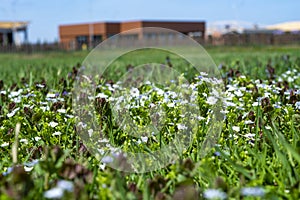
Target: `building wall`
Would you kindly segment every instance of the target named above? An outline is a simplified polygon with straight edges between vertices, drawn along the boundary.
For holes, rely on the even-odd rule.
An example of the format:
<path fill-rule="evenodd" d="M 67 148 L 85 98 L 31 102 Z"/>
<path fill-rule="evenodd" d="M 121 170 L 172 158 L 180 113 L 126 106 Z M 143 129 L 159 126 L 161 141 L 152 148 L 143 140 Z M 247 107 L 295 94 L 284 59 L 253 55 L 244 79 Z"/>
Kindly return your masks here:
<path fill-rule="evenodd" d="M 205 34 L 205 23 L 203 22 L 162 22 L 150 21 L 146 21 L 142 23 L 143 28 L 144 27 L 158 27 L 170 29 L 175 30 L 182 33 L 186 34 L 190 32 L 203 32 L 203 37 Z"/>
<path fill-rule="evenodd" d="M 90 33 L 91 31 L 93 36 L 97 36 L 97 39 L 101 38 L 101 40 L 105 39 L 115 34 L 126 31 L 127 32 L 122 34 L 126 35 L 132 39 L 137 39 L 143 36 L 142 30 L 133 30 L 135 29 L 145 27 L 159 27 L 171 29 L 182 33 L 187 34 L 191 32 L 201 32 L 201 39 L 204 39 L 205 31 L 205 22 L 170 22 L 164 21 L 166 22 L 154 21 L 131 21 L 133 22 L 113 23 L 103 23 L 85 24 L 69 25 L 59 26 L 60 42 L 68 49 L 80 48 L 80 45 L 82 45 L 82 38 L 77 38 L 80 36 L 87 36 L 90 40 Z M 81 42 L 77 41 L 80 39 Z"/>

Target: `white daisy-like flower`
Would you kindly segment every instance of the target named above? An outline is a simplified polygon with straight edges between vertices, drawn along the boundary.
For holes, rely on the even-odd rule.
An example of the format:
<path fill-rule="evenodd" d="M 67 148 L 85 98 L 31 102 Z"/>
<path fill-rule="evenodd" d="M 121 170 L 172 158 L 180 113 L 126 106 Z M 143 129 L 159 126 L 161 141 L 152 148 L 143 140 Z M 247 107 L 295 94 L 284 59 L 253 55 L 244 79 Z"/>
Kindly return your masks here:
<path fill-rule="evenodd" d="M 250 120 L 246 120 L 244 123 L 247 125 L 250 124 L 254 124 L 254 122 Z"/>
<path fill-rule="evenodd" d="M 104 156 L 101 160 L 101 162 L 106 164 L 109 163 L 113 162 L 113 158 L 110 156 Z"/>
<path fill-rule="evenodd" d="M 147 143 L 148 139 L 148 137 L 146 136 L 141 136 L 141 141 L 145 143 Z"/>
<path fill-rule="evenodd" d="M 131 96 L 134 97 L 138 97 L 140 95 L 140 91 L 136 88 L 131 88 L 130 93 Z"/>
<path fill-rule="evenodd" d="M 208 189 L 204 191 L 204 197 L 208 199 L 220 199 L 222 200 L 227 198 L 227 194 L 224 192 L 218 189 Z"/>
<path fill-rule="evenodd" d="M 29 172 L 32 171 L 33 167 L 29 167 L 25 166 L 24 167 L 25 172 Z"/>
<path fill-rule="evenodd" d="M 101 154 L 99 155 L 104 155 L 105 151 L 103 149 L 99 149 L 98 147 L 97 151 Z"/>
<path fill-rule="evenodd" d="M 56 96 L 56 94 L 52 93 L 48 93 L 46 96 L 46 98 L 55 98 Z"/>
<path fill-rule="evenodd" d="M 15 109 L 11 112 L 7 114 L 7 116 L 8 118 L 13 117 L 16 113 L 16 112 L 20 110 L 20 108 L 17 108 Z"/>
<path fill-rule="evenodd" d="M 89 137 L 92 137 L 92 135 L 94 131 L 93 129 L 89 129 L 88 132 Z"/>
<path fill-rule="evenodd" d="M 62 113 L 66 113 L 66 109 L 58 109 L 57 112 Z"/>
<path fill-rule="evenodd" d="M 50 107 L 48 106 L 41 106 L 40 108 L 44 111 L 43 112 L 51 110 L 50 109 Z"/>
<path fill-rule="evenodd" d="M 244 135 L 246 138 L 253 139 L 255 136 L 255 134 L 249 133 L 248 133 Z"/>
<path fill-rule="evenodd" d="M 217 103 L 218 99 L 217 98 L 213 96 L 210 96 L 208 97 L 206 102 L 210 105 L 215 105 Z"/>
<path fill-rule="evenodd" d="M 0 145 L 2 147 L 10 146 L 9 145 L 9 143 L 7 142 L 5 142 Z"/>
<path fill-rule="evenodd" d="M 73 191 L 74 186 L 73 182 L 64 180 L 59 180 L 57 183 L 57 187 L 58 187 L 66 191 L 71 192 Z"/>
<path fill-rule="evenodd" d="M 239 90 L 235 91 L 234 94 L 238 97 L 242 97 L 243 95 L 243 93 Z"/>
<path fill-rule="evenodd" d="M 49 123 L 49 127 L 50 126 L 53 128 L 57 126 L 59 124 L 56 122 L 52 121 Z"/>
<path fill-rule="evenodd" d="M 175 105 L 172 101 L 171 103 L 169 103 L 168 102 L 167 107 L 175 107 Z"/>
<path fill-rule="evenodd" d="M 237 131 L 235 132 L 239 132 L 240 131 L 240 127 L 238 126 L 232 126 L 232 130 Z"/>
<path fill-rule="evenodd" d="M 79 126 L 83 128 L 86 128 L 87 126 L 88 125 L 82 122 L 79 122 L 78 125 Z"/>
<path fill-rule="evenodd" d="M 161 96 L 164 95 L 164 91 L 162 89 L 158 88 L 155 87 L 154 89 L 157 93 L 157 94 Z"/>
<path fill-rule="evenodd" d="M 26 139 L 20 139 L 20 142 L 23 143 L 28 144 L 28 140 Z"/>
<path fill-rule="evenodd" d="M 203 76 L 207 76 L 209 75 L 205 72 L 200 72 L 200 75 Z"/>
<path fill-rule="evenodd" d="M 226 106 L 231 107 L 236 107 L 236 104 L 232 102 L 226 101 L 225 104 Z"/>
<path fill-rule="evenodd" d="M 108 98 L 108 95 L 107 95 L 103 93 L 98 93 L 100 94 L 97 94 L 96 98 L 106 98 L 104 99 Z"/>
<path fill-rule="evenodd" d="M 36 84 L 36 87 L 43 88 L 46 86 L 42 84 Z"/>
<path fill-rule="evenodd" d="M 296 109 L 300 110 L 300 101 L 299 101 L 295 103 L 295 105 Z"/>
<path fill-rule="evenodd" d="M 272 128 L 269 126 L 265 126 L 265 127 L 267 130 L 271 130 Z"/>
<path fill-rule="evenodd" d="M 53 188 L 49 190 L 44 193 L 44 197 L 50 199 L 59 199 L 63 197 L 64 191 L 62 188 L 56 187 L 54 188 Z"/>
<path fill-rule="evenodd" d="M 247 188 L 242 188 L 241 192 L 243 196 L 250 196 L 257 197 L 261 197 L 265 195 L 265 190 L 263 188 L 259 187 L 245 187 Z"/>
<path fill-rule="evenodd" d="M 289 82 L 293 82 L 295 80 L 291 77 L 288 77 L 287 81 Z"/>
<path fill-rule="evenodd" d="M 52 135 L 55 136 L 60 136 L 62 133 L 59 131 L 54 132 Z"/>
<path fill-rule="evenodd" d="M 20 95 L 23 91 L 22 89 L 17 90 L 19 91 L 15 91 L 9 92 L 11 93 L 7 96 L 10 98 L 16 97 Z"/>
<path fill-rule="evenodd" d="M 187 130 L 187 127 L 183 124 L 177 124 L 177 128 L 180 130 Z"/>

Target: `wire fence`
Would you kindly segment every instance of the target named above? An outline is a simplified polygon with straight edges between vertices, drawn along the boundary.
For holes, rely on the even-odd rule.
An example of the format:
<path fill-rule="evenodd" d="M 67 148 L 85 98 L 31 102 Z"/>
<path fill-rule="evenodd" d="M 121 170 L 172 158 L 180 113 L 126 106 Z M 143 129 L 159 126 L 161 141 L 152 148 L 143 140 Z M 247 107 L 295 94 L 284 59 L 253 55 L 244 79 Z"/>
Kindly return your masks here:
<path fill-rule="evenodd" d="M 230 34 L 225 34 L 219 37 L 215 37 L 209 36 L 204 39 L 202 38 L 194 38 L 196 41 L 204 46 L 227 46 L 264 45 L 300 45 L 300 34 L 292 34 L 292 33 L 276 35 L 272 34 L 242 34 L 228 33 Z M 31 44 L 25 44 L 17 46 L 15 45 L 0 45 L 0 53 L 15 53 L 19 52 L 30 53 L 52 51 L 66 51 L 87 50 L 92 49 L 97 46 L 100 42 L 99 41 L 86 44 L 78 44 L 74 41 L 67 43 L 57 43 Z M 180 40 L 172 39 L 174 40 L 165 40 L 157 39 L 157 43 L 169 45 L 175 45 L 180 44 Z M 131 45 L 139 39 L 129 39 L 124 41 L 124 45 Z"/>

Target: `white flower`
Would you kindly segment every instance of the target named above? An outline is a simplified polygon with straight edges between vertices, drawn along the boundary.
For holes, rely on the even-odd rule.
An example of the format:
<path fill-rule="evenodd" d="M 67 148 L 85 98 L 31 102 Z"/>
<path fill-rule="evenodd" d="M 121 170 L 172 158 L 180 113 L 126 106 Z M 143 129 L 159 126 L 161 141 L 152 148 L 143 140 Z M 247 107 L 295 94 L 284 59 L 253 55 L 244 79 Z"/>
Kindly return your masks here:
<path fill-rule="evenodd" d="M 267 92 L 265 92 L 264 95 L 264 97 L 270 97 L 271 95 L 271 93 Z"/>
<path fill-rule="evenodd" d="M 7 142 L 5 142 L 1 144 L 1 147 L 4 147 L 9 146 L 9 143 Z"/>
<path fill-rule="evenodd" d="M 247 188 L 242 188 L 241 192 L 243 196 L 252 196 L 261 197 L 265 195 L 265 192 L 263 188 L 257 187 L 245 187 Z"/>
<path fill-rule="evenodd" d="M 15 115 L 18 110 L 19 112 L 20 108 L 17 108 L 15 109 L 11 112 L 7 114 L 8 119 L 9 118 Z"/>
<path fill-rule="evenodd" d="M 300 110 L 300 101 L 299 101 L 295 103 L 295 105 L 296 109 Z"/>
<path fill-rule="evenodd" d="M 57 187 L 58 187 L 69 192 L 72 192 L 73 190 L 73 182 L 64 180 L 59 180 L 57 183 Z"/>
<path fill-rule="evenodd" d="M 43 107 L 39 107 L 43 110 L 43 112 L 51 110 L 50 109 L 50 107 L 48 106 L 41 106 Z"/>
<path fill-rule="evenodd" d="M 73 118 L 75 116 L 67 114 L 65 116 L 68 118 Z"/>
<path fill-rule="evenodd" d="M 295 80 L 291 77 L 288 77 L 287 81 L 289 82 L 293 82 Z"/>
<path fill-rule="evenodd" d="M 240 127 L 238 126 L 232 126 L 232 130 L 237 131 L 235 132 L 239 132 L 240 131 Z"/>
<path fill-rule="evenodd" d="M 101 161 L 101 162 L 105 163 L 109 163 L 113 162 L 113 158 L 110 156 L 106 156 L 102 158 Z"/>
<path fill-rule="evenodd" d="M 239 90 L 235 91 L 234 94 L 238 97 L 242 97 L 243 95 L 243 93 Z"/>
<path fill-rule="evenodd" d="M 49 126 L 53 127 L 53 128 L 57 126 L 59 124 L 57 122 L 51 121 L 49 124 Z"/>
<path fill-rule="evenodd" d="M 100 154 L 100 155 L 104 155 L 105 151 L 102 149 L 97 149 Z"/>
<path fill-rule="evenodd" d="M 97 94 L 96 98 L 105 98 L 105 99 L 109 97 L 103 93 L 98 93 L 100 94 Z"/>
<path fill-rule="evenodd" d="M 46 86 L 42 84 L 36 84 L 36 86 L 40 88 L 44 88 Z"/>
<path fill-rule="evenodd" d="M 20 95 L 23 91 L 24 90 L 20 89 L 17 91 L 13 91 L 7 96 L 10 98 L 16 97 Z"/>
<path fill-rule="evenodd" d="M 154 103 L 150 103 L 149 106 L 151 108 L 152 108 L 156 106 Z"/>
<path fill-rule="evenodd" d="M 272 128 L 269 126 L 265 126 L 265 127 L 267 130 L 271 130 Z"/>
<path fill-rule="evenodd" d="M 44 195 L 45 198 L 54 199 L 59 199 L 63 197 L 64 190 L 62 188 L 56 187 L 54 188 L 53 188 L 45 192 Z"/>
<path fill-rule="evenodd" d="M 232 102 L 227 101 L 226 100 L 225 105 L 229 107 L 230 105 L 232 107 L 236 107 L 236 104 Z"/>
<path fill-rule="evenodd" d="M 74 187 L 72 182 L 63 180 L 59 180 L 57 183 L 57 186 L 45 192 L 44 195 L 45 198 L 54 199 L 59 199 L 63 197 L 64 191 L 72 192 Z"/>
<path fill-rule="evenodd" d="M 227 194 L 224 192 L 220 190 L 216 189 L 208 189 L 204 191 L 204 197 L 208 199 L 225 199 L 227 198 Z"/>
<path fill-rule="evenodd" d="M 140 94 L 139 90 L 136 88 L 132 88 L 130 91 L 130 95 L 133 97 L 138 97 Z"/>
<path fill-rule="evenodd" d="M 205 72 L 200 72 L 200 75 L 202 76 L 206 76 L 209 75 Z"/>
<path fill-rule="evenodd" d="M 250 139 L 254 138 L 255 136 L 255 134 L 249 133 L 247 134 L 244 135 L 244 136 Z"/>
<path fill-rule="evenodd" d="M 62 134 L 60 131 L 57 131 L 52 134 L 54 136 L 58 136 Z"/>
<path fill-rule="evenodd" d="M 250 120 L 246 120 L 244 123 L 247 125 L 250 124 L 254 124 L 254 122 Z"/>
<path fill-rule="evenodd" d="M 20 142 L 23 143 L 28 144 L 28 140 L 26 139 L 20 139 Z"/>
<path fill-rule="evenodd" d="M 92 137 L 93 131 L 94 133 L 93 129 L 89 129 L 88 132 L 89 137 Z"/>
<path fill-rule="evenodd" d="M 177 128 L 180 130 L 186 130 L 188 128 L 183 124 L 177 124 Z"/>
<path fill-rule="evenodd" d="M 29 166 L 24 166 L 24 168 L 25 172 L 29 172 L 32 171 L 33 167 L 34 166 L 28 167 Z"/>
<path fill-rule="evenodd" d="M 62 113 L 66 113 L 66 109 L 58 109 L 57 112 Z"/>
<path fill-rule="evenodd" d="M 102 138 L 104 139 L 100 139 L 99 142 L 102 143 L 108 143 L 110 141 L 106 138 Z"/>
<path fill-rule="evenodd" d="M 272 105 L 276 108 L 281 108 L 280 102 L 274 102 L 276 103 Z"/>
<path fill-rule="evenodd" d="M 261 104 L 259 102 L 255 102 L 251 105 L 254 106 L 259 106 Z"/>
<path fill-rule="evenodd" d="M 56 94 L 50 93 L 49 92 L 46 96 L 46 98 L 55 98 L 56 96 Z"/>
<path fill-rule="evenodd" d="M 169 103 L 168 102 L 167 107 L 175 107 L 175 105 L 172 101 L 171 103 Z"/>
<path fill-rule="evenodd" d="M 142 136 L 141 139 L 144 143 L 147 143 L 148 139 L 148 137 L 144 136 Z"/>
<path fill-rule="evenodd" d="M 218 99 L 212 96 L 210 96 L 208 97 L 206 102 L 210 105 L 215 105 L 217 103 Z"/>
<path fill-rule="evenodd" d="M 24 166 L 31 167 L 36 166 L 34 165 L 38 164 L 39 160 L 36 159 L 32 161 L 27 163 L 24 163 Z"/>

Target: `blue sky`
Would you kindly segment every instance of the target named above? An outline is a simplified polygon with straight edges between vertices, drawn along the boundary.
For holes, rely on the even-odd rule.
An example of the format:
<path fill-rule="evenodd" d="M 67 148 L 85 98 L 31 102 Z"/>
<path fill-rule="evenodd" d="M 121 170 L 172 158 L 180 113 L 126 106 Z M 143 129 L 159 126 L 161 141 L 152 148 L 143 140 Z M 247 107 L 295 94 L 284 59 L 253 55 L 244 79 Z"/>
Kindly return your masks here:
<path fill-rule="evenodd" d="M 103 21 L 113 21 L 136 20 L 142 19 L 147 20 L 155 19 L 156 20 L 162 19 L 167 20 L 204 20 L 208 22 L 231 20 L 249 22 L 261 25 L 266 25 L 289 21 L 300 20 L 300 0 L 184 0 L 102 0 L 9 0 L 0 0 L 0 21 L 13 20 L 21 20 L 30 21 L 29 30 L 29 39 L 32 43 L 38 40 L 42 42 L 46 41 L 51 42 L 58 39 L 58 26 L 62 24 Z"/>

